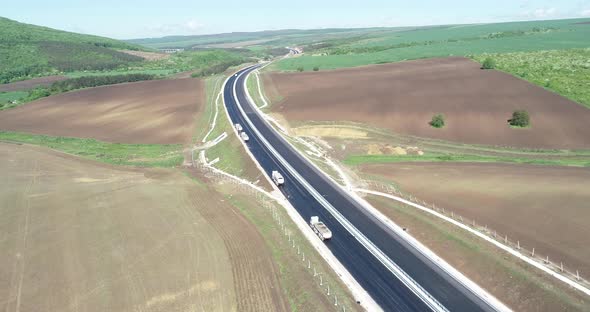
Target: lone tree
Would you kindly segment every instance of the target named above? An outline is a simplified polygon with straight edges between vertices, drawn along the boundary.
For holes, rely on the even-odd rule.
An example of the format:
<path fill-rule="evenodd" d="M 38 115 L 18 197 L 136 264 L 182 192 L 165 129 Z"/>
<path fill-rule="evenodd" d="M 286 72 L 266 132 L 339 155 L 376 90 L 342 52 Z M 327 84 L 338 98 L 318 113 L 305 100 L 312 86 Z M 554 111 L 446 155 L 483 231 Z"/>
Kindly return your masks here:
<path fill-rule="evenodd" d="M 482 69 L 494 69 L 496 65 L 494 59 L 487 57 L 482 64 Z"/>
<path fill-rule="evenodd" d="M 513 112 L 512 117 L 512 118 L 508 120 L 508 121 L 511 126 L 520 127 L 525 127 L 529 126 L 530 122 L 530 118 L 528 112 L 525 110 L 517 110 Z"/>
<path fill-rule="evenodd" d="M 302 72 L 304 71 L 304 67 L 301 66 L 297 68 L 297 71 Z"/>
<path fill-rule="evenodd" d="M 433 127 L 438 128 L 442 128 L 445 124 L 445 122 L 444 115 L 440 114 L 437 114 L 433 116 L 432 119 L 429 124 Z"/>
<path fill-rule="evenodd" d="M 313 71 L 317 71 L 315 72 L 319 71 L 319 67 L 318 66 L 314 66 L 316 67 L 313 67 Z"/>

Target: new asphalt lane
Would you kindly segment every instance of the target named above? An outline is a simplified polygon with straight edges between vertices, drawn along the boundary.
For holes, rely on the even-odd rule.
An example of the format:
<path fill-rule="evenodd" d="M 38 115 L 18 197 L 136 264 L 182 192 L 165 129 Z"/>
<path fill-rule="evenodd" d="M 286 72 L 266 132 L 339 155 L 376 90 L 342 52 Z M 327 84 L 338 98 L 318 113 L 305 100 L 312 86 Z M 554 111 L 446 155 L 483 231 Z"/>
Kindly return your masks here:
<path fill-rule="evenodd" d="M 258 68 L 254 66 L 242 70 L 228 79 L 224 91 L 224 102 L 233 124 L 240 123 L 250 138 L 247 146 L 268 175 L 274 170 L 280 171 L 286 180 L 281 190 L 305 221 L 316 215 L 333 231 L 333 238 L 325 243 L 330 250 L 359 283 L 385 311 L 430 311 L 429 307 L 397 278 L 326 210 L 281 164 L 254 133 L 237 107 L 238 101 L 256 128 L 282 157 L 310 184 L 348 220 L 404 271 L 434 298 L 450 311 L 494 311 L 494 309 L 442 270 L 371 214 L 343 190 L 327 178 L 290 146 L 257 112 L 247 98 L 244 86 L 244 80 L 248 72 Z M 236 89 L 237 100 L 234 96 L 234 84 Z"/>

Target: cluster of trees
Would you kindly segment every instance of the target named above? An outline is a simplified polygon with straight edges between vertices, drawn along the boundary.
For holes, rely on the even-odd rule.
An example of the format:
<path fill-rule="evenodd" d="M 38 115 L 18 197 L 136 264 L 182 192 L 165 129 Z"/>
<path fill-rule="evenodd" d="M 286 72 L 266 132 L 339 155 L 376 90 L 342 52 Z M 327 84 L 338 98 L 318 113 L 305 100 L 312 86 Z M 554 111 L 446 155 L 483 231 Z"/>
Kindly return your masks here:
<path fill-rule="evenodd" d="M 508 120 L 508 121 L 511 126 L 518 127 L 528 127 L 530 124 L 530 117 L 527 111 L 525 110 L 518 110 L 513 112 L 512 118 Z"/>
<path fill-rule="evenodd" d="M 48 87 L 40 87 L 30 90 L 28 96 L 20 100 L 23 102 L 29 102 L 44 97 L 78 89 L 123 83 L 128 82 L 133 82 L 156 79 L 157 76 L 149 74 L 126 74 L 122 75 L 96 76 L 86 76 L 55 82 Z"/>
<path fill-rule="evenodd" d="M 156 78 L 156 75 L 146 74 L 142 74 L 137 74 L 112 75 L 104 76 L 86 76 L 59 81 L 55 82 L 47 88 L 50 93 L 54 94 L 84 88 L 123 83 L 128 82 L 134 82 L 148 80 L 152 80 Z"/>
<path fill-rule="evenodd" d="M 494 69 L 496 67 L 496 63 L 495 60 L 489 57 L 488 57 L 483 61 L 481 69 Z"/>
<path fill-rule="evenodd" d="M 191 77 L 195 78 L 196 77 L 201 77 L 208 76 L 224 72 L 230 67 L 239 65 L 245 62 L 245 60 L 240 58 L 239 59 L 235 59 L 214 63 L 209 66 L 200 69 L 191 74 Z"/>
<path fill-rule="evenodd" d="M 16 79 L 24 77 L 30 77 L 49 70 L 47 66 L 40 64 L 34 64 L 29 66 L 23 65 L 20 67 L 12 68 L 4 71 L 0 71 L 0 83 L 8 83 Z"/>

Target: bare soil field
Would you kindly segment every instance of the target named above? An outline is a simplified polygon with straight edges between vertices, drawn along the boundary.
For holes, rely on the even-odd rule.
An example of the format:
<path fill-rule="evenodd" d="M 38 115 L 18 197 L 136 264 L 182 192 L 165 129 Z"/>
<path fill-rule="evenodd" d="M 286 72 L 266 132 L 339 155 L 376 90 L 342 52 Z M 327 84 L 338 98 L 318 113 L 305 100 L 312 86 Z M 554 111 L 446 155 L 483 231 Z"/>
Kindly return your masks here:
<path fill-rule="evenodd" d="M 265 89 L 270 99 L 282 99 L 271 106 L 273 112 L 283 114 L 288 121 L 301 124 L 310 121 L 353 121 L 387 129 L 397 133 L 464 143 L 533 148 L 566 149 L 590 148 L 590 110 L 567 99 L 505 73 L 493 70 L 481 70 L 479 64 L 465 58 L 451 57 L 445 58 L 420 60 L 329 71 L 294 73 L 269 72 L 264 74 Z M 518 109 L 525 109 L 530 113 L 532 127 L 525 129 L 510 128 L 507 122 L 513 111 Z M 433 115 L 441 112 L 446 118 L 446 126 L 440 130 L 428 125 Z"/>
<path fill-rule="evenodd" d="M 500 235 L 507 235 L 511 241 L 519 240 L 522 247 L 528 250 L 535 248 L 535 253 L 544 257 L 548 255 L 550 260 L 558 263 L 562 261 L 570 271 L 579 270 L 586 278 L 590 277 L 590 223 L 590 215 L 590 168 L 580 168 L 503 164 L 437 163 L 398 163 L 383 165 L 364 165 L 359 168 L 363 173 L 380 176 L 396 182 L 401 190 L 460 215 L 481 225 L 486 225 Z"/>
<path fill-rule="evenodd" d="M 0 143 L 0 280 L 0 309 L 10 311 L 287 311 L 278 281 L 278 268 L 274 265 L 270 251 L 256 228 L 245 220 L 225 198 L 204 184 L 197 184 L 177 170 L 131 169 L 110 166 L 76 158 L 45 149 L 21 145 Z"/>
<path fill-rule="evenodd" d="M 203 82 L 197 79 L 176 79 L 172 80 L 157 80 L 98 87 L 75 91 L 44 98 L 16 108 L 0 112 L 0 130 L 15 131 L 56 136 L 91 138 L 114 143 L 162 144 L 188 143 L 191 139 L 196 117 L 202 111 L 205 100 Z"/>
<path fill-rule="evenodd" d="M 19 81 L 6 84 L 0 84 L 0 92 L 5 92 L 26 90 L 41 86 L 50 86 L 53 82 L 65 80 L 68 78 L 64 76 L 49 76 L 45 77 L 35 78 L 23 81 Z"/>

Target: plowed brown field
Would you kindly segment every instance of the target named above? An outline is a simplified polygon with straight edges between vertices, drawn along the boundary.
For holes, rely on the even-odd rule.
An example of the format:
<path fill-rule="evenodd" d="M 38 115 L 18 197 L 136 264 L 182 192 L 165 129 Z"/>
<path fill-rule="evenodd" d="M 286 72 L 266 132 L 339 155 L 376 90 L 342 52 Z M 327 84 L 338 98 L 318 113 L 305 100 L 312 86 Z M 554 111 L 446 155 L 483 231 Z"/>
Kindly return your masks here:
<path fill-rule="evenodd" d="M 96 163 L 40 148 L 0 143 L 0 287 L 0 311 L 48 311 L 285 311 L 288 307 L 279 283 L 279 273 L 269 249 L 257 229 L 250 223 L 221 195 L 204 184 L 196 184 L 178 170 L 129 169 Z"/>
<path fill-rule="evenodd" d="M 168 144 L 190 142 L 192 135 L 196 116 L 203 110 L 204 96 L 203 82 L 198 79 L 183 79 L 146 81 L 86 89 L 44 98 L 16 108 L 0 112 L 0 130 L 5 130 L 57 136 L 92 138 L 108 142 L 123 143 Z"/>
<path fill-rule="evenodd" d="M 590 110 L 558 95 L 507 74 L 493 70 L 481 70 L 479 64 L 464 58 L 452 57 L 448 58 L 411 61 L 322 72 L 288 73 L 267 73 L 264 78 L 266 90 L 271 98 L 283 98 L 272 106 L 272 111 L 284 115 L 288 121 L 304 122 L 311 121 L 353 121 L 391 130 L 398 133 L 465 143 L 515 147 L 564 149 L 590 148 Z M 507 121 L 515 109 L 524 109 L 530 112 L 532 127 L 528 129 L 514 129 L 509 127 Z M 436 129 L 427 124 L 437 112 L 446 115 L 446 126 L 441 129 Z"/>
<path fill-rule="evenodd" d="M 506 235 L 513 241 L 519 240 L 523 247 L 530 250 L 534 247 L 536 253 L 558 263 L 563 261 L 570 271 L 590 272 L 590 225 L 588 221 L 590 217 L 590 168 L 577 168 L 506 164 L 432 163 L 399 163 L 382 165 L 364 165 L 360 167 L 363 172 L 383 176 L 399 184 L 402 190 L 470 220 L 476 220 L 478 224 L 486 225 L 501 235 Z"/>

